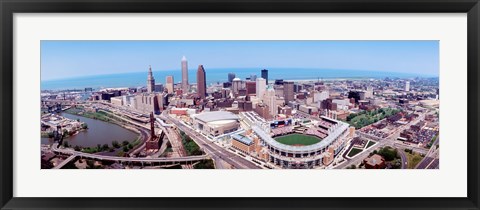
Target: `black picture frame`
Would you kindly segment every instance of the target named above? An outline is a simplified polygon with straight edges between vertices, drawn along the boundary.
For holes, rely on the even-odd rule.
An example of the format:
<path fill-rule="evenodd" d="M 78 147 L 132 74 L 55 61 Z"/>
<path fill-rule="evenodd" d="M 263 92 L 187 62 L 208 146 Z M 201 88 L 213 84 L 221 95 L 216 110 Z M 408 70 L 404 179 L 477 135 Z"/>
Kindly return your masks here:
<path fill-rule="evenodd" d="M 0 0 L 1 14 L 1 52 L 0 61 L 1 65 L 0 118 L 0 156 L 0 187 L 1 191 L 0 202 L 1 209 L 66 209 L 70 208 L 83 209 L 375 209 L 479 209 L 479 154 L 480 149 L 478 143 L 480 131 L 478 121 L 480 117 L 478 110 L 480 97 L 479 56 L 479 22 L 480 6 L 478 0 L 335 0 L 252 0 L 246 1 L 232 0 L 228 1 L 216 0 L 92 0 L 85 1 L 75 0 Z M 468 154 L 468 182 L 467 197 L 463 198 L 352 198 L 39 198 L 21 198 L 13 197 L 13 124 L 13 111 L 15 107 L 13 100 L 13 17 L 14 13 L 158 13 L 201 13 L 205 12 L 218 13 L 278 13 L 282 12 L 293 13 L 436 13 L 467 13 L 468 23 Z"/>

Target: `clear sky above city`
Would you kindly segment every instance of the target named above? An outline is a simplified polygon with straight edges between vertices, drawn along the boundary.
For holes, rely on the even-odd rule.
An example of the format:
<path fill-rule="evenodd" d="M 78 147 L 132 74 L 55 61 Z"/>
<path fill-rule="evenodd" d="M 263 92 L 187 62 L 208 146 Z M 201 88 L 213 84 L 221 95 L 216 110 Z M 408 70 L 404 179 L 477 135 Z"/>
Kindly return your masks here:
<path fill-rule="evenodd" d="M 180 70 L 180 63 L 182 56 L 186 56 L 189 63 L 189 69 L 195 69 L 200 64 L 204 65 L 206 69 L 223 68 L 304 68 L 361 70 L 391 72 L 399 72 L 433 76 L 439 76 L 439 41 L 433 41 L 41 41 L 41 75 L 42 81 L 85 76 L 135 72 L 146 72 L 150 64 L 154 71 L 171 70 Z"/>

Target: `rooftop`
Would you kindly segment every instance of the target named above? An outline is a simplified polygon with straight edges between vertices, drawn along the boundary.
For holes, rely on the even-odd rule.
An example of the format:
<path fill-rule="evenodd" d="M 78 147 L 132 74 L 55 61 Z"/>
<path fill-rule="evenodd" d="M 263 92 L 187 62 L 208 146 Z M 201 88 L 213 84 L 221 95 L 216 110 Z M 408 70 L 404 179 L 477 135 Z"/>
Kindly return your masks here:
<path fill-rule="evenodd" d="M 238 120 L 239 118 L 238 116 L 230 112 L 226 111 L 213 111 L 211 112 L 205 112 L 195 115 L 194 114 L 194 118 L 204 122 L 225 121 L 223 120 Z"/>
<path fill-rule="evenodd" d="M 384 161 L 383 157 L 377 154 L 375 154 L 370 157 L 365 159 L 367 164 L 374 166 L 380 164 Z"/>
<path fill-rule="evenodd" d="M 251 138 L 238 134 L 234 134 L 230 136 L 232 137 L 232 138 L 246 145 L 250 145 L 253 144 L 253 140 Z"/>

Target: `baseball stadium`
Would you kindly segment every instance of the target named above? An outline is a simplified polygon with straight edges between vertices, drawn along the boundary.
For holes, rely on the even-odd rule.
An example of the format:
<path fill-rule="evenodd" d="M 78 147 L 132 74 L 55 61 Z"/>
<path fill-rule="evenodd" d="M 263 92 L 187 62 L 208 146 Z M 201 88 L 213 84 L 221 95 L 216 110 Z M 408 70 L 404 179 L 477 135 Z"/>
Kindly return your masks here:
<path fill-rule="evenodd" d="M 252 130 L 259 138 L 262 144 L 268 149 L 269 159 L 270 162 L 282 168 L 312 168 L 329 165 L 345 145 L 348 137 L 348 124 L 322 115 L 320 118 L 313 120 L 308 126 L 302 125 L 293 125 L 292 119 L 280 120 L 276 120 L 269 123 L 258 123 L 252 126 Z"/>

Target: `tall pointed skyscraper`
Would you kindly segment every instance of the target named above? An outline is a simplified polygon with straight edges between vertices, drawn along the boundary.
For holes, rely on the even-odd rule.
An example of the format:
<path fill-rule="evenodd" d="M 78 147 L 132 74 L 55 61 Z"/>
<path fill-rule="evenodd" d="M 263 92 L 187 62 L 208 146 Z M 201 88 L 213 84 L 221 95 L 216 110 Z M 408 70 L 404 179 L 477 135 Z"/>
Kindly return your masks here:
<path fill-rule="evenodd" d="M 188 78 L 188 64 L 187 60 L 185 56 L 183 56 L 181 61 L 182 77 L 182 81 L 181 85 L 183 92 L 184 93 L 188 93 L 189 89 Z"/>
<path fill-rule="evenodd" d="M 203 67 L 203 65 L 199 65 L 197 72 L 197 92 L 199 97 L 203 99 L 205 99 L 206 95 L 206 73 Z"/>
<path fill-rule="evenodd" d="M 151 66 L 149 66 L 149 68 L 147 80 L 147 91 L 150 92 L 154 92 L 155 88 L 155 81 L 152 71 Z"/>

